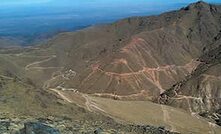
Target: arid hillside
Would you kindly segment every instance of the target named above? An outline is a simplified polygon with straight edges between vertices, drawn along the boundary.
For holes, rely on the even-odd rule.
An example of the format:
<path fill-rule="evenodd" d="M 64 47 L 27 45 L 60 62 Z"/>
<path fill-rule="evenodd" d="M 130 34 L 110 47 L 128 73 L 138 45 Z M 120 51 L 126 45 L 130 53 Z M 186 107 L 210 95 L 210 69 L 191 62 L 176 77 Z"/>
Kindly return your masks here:
<path fill-rule="evenodd" d="M 84 117 L 87 114 L 94 118 L 98 116 L 90 113 L 98 112 L 121 122 L 140 124 L 144 122 L 151 125 L 162 125 L 173 131 L 193 133 L 215 133 L 220 132 L 220 127 L 213 123 L 220 125 L 221 93 L 221 6 L 208 4 L 201 1 L 192 4 L 179 10 L 165 13 L 157 16 L 127 18 L 111 24 L 91 27 L 78 31 L 59 34 L 51 39 L 47 42 L 38 46 L 27 48 L 7 48 L 0 50 L 0 62 L 2 65 L 0 68 L 0 77 L 9 78 L 10 82 L 18 80 L 31 86 L 34 90 L 21 91 L 25 94 L 34 91 L 34 95 L 40 98 L 46 104 L 36 101 L 38 98 L 30 99 L 35 102 L 36 108 L 42 105 L 49 108 L 46 113 L 51 111 L 60 114 L 62 110 L 66 111 L 68 116 L 72 116 L 70 110 L 79 111 L 86 108 L 86 114 L 80 115 Z M 127 118 L 133 113 L 154 112 L 152 120 L 138 116 L 134 116 L 134 118 Z M 124 112 L 133 107 L 141 107 L 140 111 L 135 108 L 128 113 Z M 185 120 L 173 114 L 178 114 L 189 119 Z M 188 124 L 194 124 L 188 128 L 183 126 Z M 21 100 L 12 97 L 8 100 Z M 16 96 L 10 90 L 10 96 Z M 60 104 L 61 99 L 66 104 Z M 162 115 L 162 119 L 158 119 L 159 115 Z M 197 115 L 200 115 L 207 118 L 202 118 Z M 99 117 L 101 120 L 107 117 Z M 147 116 L 150 114 L 145 114 L 142 116 Z M 114 110 L 110 107 L 118 109 Z M 61 111 L 56 111 L 61 108 Z M 26 103 L 27 106 L 31 104 Z M 11 103 L 5 103 L 11 105 Z"/>
<path fill-rule="evenodd" d="M 64 74 L 68 72 L 74 72 L 74 78 L 59 80 L 59 82 L 48 81 L 47 86 L 54 87 L 61 85 L 78 89 L 78 91 L 86 93 L 107 93 L 121 95 L 127 95 L 136 94 L 142 92 L 146 93 L 148 97 L 152 98 L 157 96 L 176 83 L 182 80 L 192 72 L 201 62 L 198 60 L 200 56 L 219 45 L 220 21 L 221 7 L 199 2 L 177 11 L 166 13 L 159 16 L 143 17 L 137 17 L 125 19 L 115 23 L 108 25 L 93 27 L 72 33 L 65 33 L 57 36 L 48 43 L 48 47 L 44 45 L 45 52 L 48 48 L 52 53 L 39 62 L 26 66 L 27 74 L 35 69 L 40 69 L 36 67 L 44 67 L 50 71 L 56 67 L 59 73 Z M 34 53 L 42 54 L 42 48 Z M 58 76 L 57 79 L 63 79 Z"/>
<path fill-rule="evenodd" d="M 125 19 L 109 25 L 91 27 L 77 32 L 60 34 L 49 41 L 46 45 L 42 46 L 36 50 L 25 53 L 28 55 L 37 55 L 45 56 L 38 60 L 29 64 L 25 67 L 25 71 L 28 77 L 39 86 L 46 88 L 74 88 L 80 92 L 98 95 L 108 97 L 114 97 L 116 95 L 122 96 L 119 98 L 131 99 L 131 96 L 138 96 L 133 99 L 143 99 L 154 100 L 168 89 L 172 87 L 177 83 L 186 79 L 200 66 L 206 62 L 198 59 L 220 46 L 220 36 L 221 24 L 220 26 L 221 7 L 216 5 L 212 5 L 202 2 L 198 2 L 176 11 L 165 13 L 158 16 L 142 17 L 136 17 Z M 217 98 L 214 100 L 219 100 L 219 92 L 214 89 L 211 93 L 211 98 Z M 194 97 L 199 94 L 197 89 L 192 89 L 190 96 Z M 217 78 L 215 81 L 211 80 L 215 85 L 219 83 Z"/>

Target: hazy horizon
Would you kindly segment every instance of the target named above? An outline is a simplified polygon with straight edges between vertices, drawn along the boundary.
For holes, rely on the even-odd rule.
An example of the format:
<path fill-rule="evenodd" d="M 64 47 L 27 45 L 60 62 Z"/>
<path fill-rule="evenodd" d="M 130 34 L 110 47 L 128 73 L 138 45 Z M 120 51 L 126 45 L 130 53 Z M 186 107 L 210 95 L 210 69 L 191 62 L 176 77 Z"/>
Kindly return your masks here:
<path fill-rule="evenodd" d="M 80 29 L 89 26 L 98 24 L 109 23 L 113 22 L 120 19 L 129 17 L 134 16 L 141 16 L 156 15 L 165 12 L 178 9 L 185 6 L 189 4 L 198 1 L 196 0 L 170 0 L 166 2 L 163 0 L 136 0 L 138 1 L 130 0 L 121 0 L 119 3 L 119 0 L 72 0 L 40 0 L 36 1 L 30 0 L 1 0 L 0 5 L 0 37 L 19 37 L 26 38 L 30 40 L 35 37 L 52 35 L 55 33 L 65 31 L 72 31 Z M 208 0 L 205 2 L 214 3 L 220 3 L 220 0 Z"/>
<path fill-rule="evenodd" d="M 0 4 L 0 8 L 2 6 L 21 6 L 40 5 L 57 6 L 73 6 L 86 5 L 93 6 L 104 5 L 108 6 L 115 5 L 119 6 L 124 4 L 125 5 L 133 3 L 134 4 L 141 3 L 145 4 L 144 3 L 151 5 L 158 4 L 164 4 L 181 3 L 190 3 L 195 2 L 200 0 L 168 0 L 166 3 L 165 0 L 139 0 L 135 1 L 131 0 L 121 0 L 119 4 L 119 0 L 104 0 L 106 1 L 100 0 L 65 0 L 59 1 L 61 0 L 39 0 L 35 1 L 31 0 L 1 0 Z M 214 3 L 218 3 L 221 1 L 219 0 L 203 0 L 206 2 Z"/>

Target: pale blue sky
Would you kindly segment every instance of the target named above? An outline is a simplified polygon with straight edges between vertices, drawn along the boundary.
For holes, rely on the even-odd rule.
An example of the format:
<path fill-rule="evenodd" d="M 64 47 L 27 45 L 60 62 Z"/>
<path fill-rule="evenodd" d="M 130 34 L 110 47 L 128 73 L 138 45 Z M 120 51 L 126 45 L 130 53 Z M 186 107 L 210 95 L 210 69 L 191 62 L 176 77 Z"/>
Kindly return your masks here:
<path fill-rule="evenodd" d="M 86 5 L 90 4 L 95 5 L 101 5 L 110 4 L 117 5 L 131 3 L 137 4 L 138 3 L 159 4 L 159 3 L 164 4 L 181 3 L 189 3 L 198 1 L 196 0 L 0 0 L 0 6 L 22 6 L 27 5 L 25 6 L 34 5 L 42 4 L 47 5 L 62 6 L 67 5 L 65 6 L 78 5 Z M 221 0 L 204 0 L 207 2 L 212 2 L 217 3 L 221 2 Z"/>
<path fill-rule="evenodd" d="M 1 0 L 0 3 L 0 5 L 4 6 L 3 5 L 5 6 L 6 5 L 24 5 L 35 4 L 44 3 L 48 3 L 54 0 Z"/>

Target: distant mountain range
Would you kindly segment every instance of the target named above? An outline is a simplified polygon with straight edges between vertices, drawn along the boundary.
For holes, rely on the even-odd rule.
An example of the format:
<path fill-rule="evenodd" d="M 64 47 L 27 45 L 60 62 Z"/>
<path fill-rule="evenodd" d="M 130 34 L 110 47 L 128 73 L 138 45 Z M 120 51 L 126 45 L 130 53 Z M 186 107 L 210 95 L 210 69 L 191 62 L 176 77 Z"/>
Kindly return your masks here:
<path fill-rule="evenodd" d="M 74 1 L 70 0 L 62 1 L 62 2 L 54 0 L 46 2 L 29 2 L 15 1 L 13 2 L 9 1 L 1 2 L 0 5 L 0 38 L 16 38 L 16 40 L 20 40 L 22 43 L 17 45 L 27 46 L 31 46 L 36 44 L 36 39 L 39 43 L 39 38 L 43 40 L 50 38 L 58 33 L 70 31 L 75 31 L 93 25 L 97 25 L 107 23 L 111 23 L 115 21 L 126 17 L 135 16 L 141 16 L 154 15 L 159 14 L 163 12 L 177 9 L 187 5 L 190 2 L 172 2 L 168 4 L 161 5 L 159 2 L 155 2 L 139 0 L 135 2 L 132 0 L 128 0 L 119 5 L 116 1 L 107 1 L 97 0 L 93 2 L 76 0 Z M 154 8 L 160 6 L 162 8 Z M 6 5 L 2 4 L 6 2 Z M 92 4 L 95 2 L 97 4 Z M 122 11 L 122 7 L 124 10 Z"/>

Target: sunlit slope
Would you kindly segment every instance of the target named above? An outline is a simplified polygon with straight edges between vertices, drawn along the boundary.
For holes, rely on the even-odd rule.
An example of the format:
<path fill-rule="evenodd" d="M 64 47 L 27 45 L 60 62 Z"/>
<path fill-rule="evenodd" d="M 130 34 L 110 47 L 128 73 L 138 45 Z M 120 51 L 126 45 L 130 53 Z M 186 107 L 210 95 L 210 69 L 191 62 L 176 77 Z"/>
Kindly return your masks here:
<path fill-rule="evenodd" d="M 27 62 L 22 68 L 29 79 L 39 87 L 46 89 L 55 88 L 53 89 L 64 88 L 72 88 L 84 93 L 88 93 L 113 98 L 114 95 L 120 95 L 115 99 L 130 98 L 135 95 L 135 100 L 155 100 L 168 89 L 172 88 L 177 83 L 187 79 L 198 66 L 207 62 L 199 60 L 199 57 L 204 55 L 213 49 L 218 47 L 220 43 L 220 18 L 221 10 L 220 6 L 212 5 L 202 2 L 197 2 L 179 10 L 162 14 L 158 16 L 142 17 L 134 17 L 122 20 L 112 24 L 92 27 L 75 32 L 63 33 L 56 36 L 49 41 L 43 46 L 36 47 L 36 49 L 25 53 L 26 56 L 32 56 L 36 58 L 32 61 Z M 191 92 L 190 97 L 196 97 L 201 90 L 195 88 L 191 88 Z M 217 105 L 216 109 L 219 108 L 219 96 L 208 97 L 214 100 Z M 216 94 L 217 91 L 211 90 L 212 94 Z M 206 107 L 204 101 L 201 106 Z M 188 109 L 185 103 L 184 109 Z M 188 89 L 184 92 L 190 93 Z M 22 54 L 18 57 L 23 58 Z M 213 84 L 217 85 L 218 81 Z M 40 58 L 36 57 L 43 56 Z"/>
<path fill-rule="evenodd" d="M 91 100 L 95 103 L 96 103 L 99 108 L 103 110 L 103 112 L 107 114 L 123 121 L 139 124 L 149 124 L 159 126 L 165 126 L 170 129 L 174 131 L 177 131 L 183 133 L 197 133 L 204 134 L 213 133 L 217 133 L 217 134 L 221 132 L 221 129 L 217 126 L 209 123 L 200 117 L 194 116 L 191 115 L 179 109 L 174 108 L 162 105 L 155 104 L 147 101 L 120 101 L 108 99 L 94 97 L 90 97 Z"/>
<path fill-rule="evenodd" d="M 1 50 L 0 61 L 2 65 L 0 68 L 1 77 L 8 80 L 9 87 L 14 80 L 22 81 L 25 84 L 31 85 L 34 90 L 30 90 L 33 95 L 28 96 L 27 102 L 35 102 L 42 99 L 48 103 L 48 112 L 54 112 L 59 114 L 67 111 L 68 115 L 72 106 L 74 111 L 79 112 L 82 107 L 92 112 L 96 110 L 121 120 L 128 122 L 167 126 L 167 128 L 178 131 L 185 132 L 202 133 L 219 132 L 219 127 L 193 115 L 201 112 L 212 111 L 220 109 L 220 80 L 219 76 L 220 64 L 221 22 L 220 18 L 221 14 L 221 7 L 202 2 L 198 2 L 176 11 L 162 14 L 158 16 L 142 17 L 134 17 L 122 20 L 112 24 L 92 27 L 75 32 L 63 33 L 56 36 L 43 45 L 32 48 Z M 13 100 L 8 104 L 9 108 L 15 105 L 11 102 L 16 101 L 16 105 L 23 105 L 23 98 L 19 97 L 21 100 L 19 104 L 16 96 L 26 96 L 29 91 L 22 87 L 18 88 L 18 92 L 11 92 L 15 89 L 12 85 L 8 91 L 10 96 L 7 100 Z M 151 103 L 150 100 L 176 107 L 182 108 L 187 111 L 192 113 L 192 116 L 185 112 L 174 108 Z M 35 110 L 47 113 L 44 108 L 38 107 L 40 103 L 33 103 L 38 108 Z M 96 98 L 103 97 L 115 99 L 115 100 Z M 28 107 L 32 103 L 25 103 L 24 107 Z M 60 107 L 60 101 L 65 104 Z M 2 93 L 7 95 L 7 91 Z M 42 96 L 42 98 L 33 96 Z"/>
<path fill-rule="evenodd" d="M 182 80 L 186 76 L 192 72 L 199 63 L 195 60 L 203 53 L 203 49 L 219 32 L 219 19 L 216 17 L 219 13 L 219 7 L 213 6 L 218 10 L 215 12 L 211 11 L 207 12 L 209 5 L 202 3 L 198 3 L 185 9 L 163 14 L 159 16 L 145 17 L 136 17 L 122 20 L 111 25 L 107 25 L 98 27 L 93 27 L 73 33 L 65 33 L 59 35 L 49 42 L 50 46 L 50 49 L 54 50 L 56 57 L 56 64 L 63 68 L 62 73 L 71 69 L 77 73 L 76 77 L 72 80 L 66 80 L 64 86 L 74 87 L 83 92 L 93 93 L 97 92 L 114 93 L 124 95 L 138 93 L 143 90 L 147 91 L 150 97 L 158 95 L 165 90 L 169 88 L 178 81 Z M 49 66 L 47 62 L 43 62 L 38 65 L 41 66 Z M 207 16 L 211 17 L 210 22 L 206 19 Z M 210 25 L 211 22 L 215 25 Z"/>

